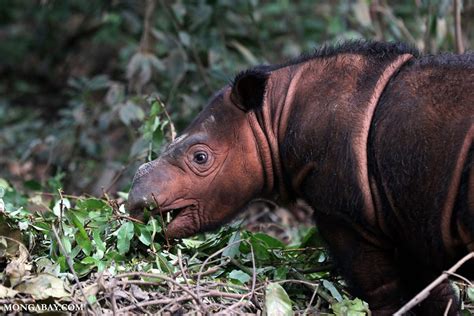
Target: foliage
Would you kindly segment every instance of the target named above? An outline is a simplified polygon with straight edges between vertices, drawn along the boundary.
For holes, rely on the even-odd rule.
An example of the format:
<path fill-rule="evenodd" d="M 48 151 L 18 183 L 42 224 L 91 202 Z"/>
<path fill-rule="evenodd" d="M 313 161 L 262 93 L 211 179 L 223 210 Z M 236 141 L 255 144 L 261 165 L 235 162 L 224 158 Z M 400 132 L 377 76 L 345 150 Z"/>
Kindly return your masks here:
<path fill-rule="evenodd" d="M 268 281 L 283 282 L 290 276 L 315 284 L 323 280 L 332 284 L 334 293 L 345 293 L 342 284 L 325 269 L 315 272 L 310 271 L 318 261 L 321 266 L 328 260 L 325 249 L 321 247 L 307 246 L 321 244 L 320 238 L 314 229 L 299 229 L 293 243 L 287 244 L 272 236 L 261 232 L 255 233 L 239 229 L 239 223 L 225 227 L 215 233 L 202 235 L 189 239 L 184 239 L 171 246 L 167 246 L 161 219 L 149 218 L 145 224 L 130 220 L 123 208 L 118 206 L 114 200 L 68 196 L 64 196 L 59 192 L 53 196 L 35 195 L 29 197 L 21 194 L 2 180 L 2 209 L 0 213 L 0 222 L 4 236 L 0 236 L 0 258 L 8 258 L 6 267 L 0 274 L 5 283 L 0 289 L 0 299 L 20 293 L 29 294 L 38 300 L 50 298 L 85 301 L 70 289 L 74 274 L 82 280 L 88 280 L 95 272 L 108 274 L 112 276 L 129 272 L 139 272 L 179 276 L 183 268 L 177 261 L 184 262 L 187 275 L 208 273 L 200 282 L 220 282 L 227 290 L 239 287 L 245 289 L 252 284 L 265 288 L 265 301 L 267 313 L 273 315 L 279 311 L 286 315 L 291 311 L 293 305 L 295 310 L 307 308 L 308 289 L 298 284 L 282 286 Z M 97 302 L 99 293 L 87 297 L 90 302 Z M 26 243 L 26 249 L 19 247 L 19 241 Z M 24 258 L 20 261 L 16 259 L 21 252 Z M 50 288 L 49 293 L 43 290 L 44 285 Z M 183 275 L 176 281 L 184 283 Z M 42 211 L 35 211 L 40 206 Z"/>

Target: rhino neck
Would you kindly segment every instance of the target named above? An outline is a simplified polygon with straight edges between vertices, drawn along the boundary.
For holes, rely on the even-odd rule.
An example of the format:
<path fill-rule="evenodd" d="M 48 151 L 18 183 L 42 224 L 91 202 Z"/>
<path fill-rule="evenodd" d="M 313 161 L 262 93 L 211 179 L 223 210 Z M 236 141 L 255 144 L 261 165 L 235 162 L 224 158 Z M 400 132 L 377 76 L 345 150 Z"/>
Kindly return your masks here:
<path fill-rule="evenodd" d="M 289 114 L 291 110 L 292 101 L 298 79 L 291 75 L 291 69 L 285 67 L 272 72 L 268 80 L 263 105 L 260 109 L 249 113 L 249 122 L 255 135 L 264 172 L 265 181 L 264 188 L 264 193 L 268 195 L 278 194 L 278 199 L 284 202 L 289 199 L 288 187 L 285 182 L 283 174 L 283 168 L 281 160 L 280 147 L 281 141 L 285 135 Z"/>
<path fill-rule="evenodd" d="M 285 111 L 291 109 L 290 115 L 284 114 L 280 126 L 280 137 L 285 146 L 281 154 L 284 160 L 285 172 L 291 180 L 290 191 L 301 197 L 320 213 L 345 216 L 354 221 L 353 214 L 360 214 L 361 222 L 381 227 L 383 220 L 377 215 L 373 195 L 378 198 L 377 193 L 372 190 L 368 163 L 368 138 L 373 116 L 380 97 L 389 81 L 406 62 L 412 58 L 411 54 L 392 55 L 372 57 L 359 54 L 348 53 L 322 58 L 314 58 L 302 63 L 290 66 L 292 72 L 291 79 L 284 107 Z M 288 133 L 285 132 L 288 124 Z"/>

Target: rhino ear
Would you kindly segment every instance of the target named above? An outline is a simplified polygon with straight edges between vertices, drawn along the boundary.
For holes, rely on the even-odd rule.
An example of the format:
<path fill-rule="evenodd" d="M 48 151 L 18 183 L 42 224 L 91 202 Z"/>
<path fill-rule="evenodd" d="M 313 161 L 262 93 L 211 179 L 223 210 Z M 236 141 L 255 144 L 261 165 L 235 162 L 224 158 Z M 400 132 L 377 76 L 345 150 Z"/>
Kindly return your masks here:
<path fill-rule="evenodd" d="M 231 94 L 230 96 L 233 103 L 242 110 L 246 112 L 259 107 L 262 105 L 269 73 L 263 70 L 257 69 L 251 69 L 240 73 L 236 76 L 233 82 Z"/>

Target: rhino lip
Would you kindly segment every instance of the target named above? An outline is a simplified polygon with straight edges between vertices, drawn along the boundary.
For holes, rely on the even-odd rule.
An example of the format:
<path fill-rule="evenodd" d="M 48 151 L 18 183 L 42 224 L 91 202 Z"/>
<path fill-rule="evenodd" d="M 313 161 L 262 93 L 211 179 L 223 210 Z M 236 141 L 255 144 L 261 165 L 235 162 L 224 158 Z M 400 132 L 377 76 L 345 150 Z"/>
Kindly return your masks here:
<path fill-rule="evenodd" d="M 175 211 L 182 210 L 193 205 L 193 203 L 189 201 L 181 200 L 182 201 L 175 202 L 165 206 L 159 206 L 152 209 L 152 213 L 160 213 L 164 214 L 166 213 L 173 212 L 174 214 Z"/>
<path fill-rule="evenodd" d="M 181 200 L 181 201 L 173 203 L 170 204 L 166 206 L 156 207 L 150 210 L 150 211 L 152 215 L 156 215 L 160 214 L 163 215 L 169 213 L 171 213 L 172 221 L 176 219 L 179 215 L 183 211 L 196 205 L 194 203 L 190 201 Z"/>

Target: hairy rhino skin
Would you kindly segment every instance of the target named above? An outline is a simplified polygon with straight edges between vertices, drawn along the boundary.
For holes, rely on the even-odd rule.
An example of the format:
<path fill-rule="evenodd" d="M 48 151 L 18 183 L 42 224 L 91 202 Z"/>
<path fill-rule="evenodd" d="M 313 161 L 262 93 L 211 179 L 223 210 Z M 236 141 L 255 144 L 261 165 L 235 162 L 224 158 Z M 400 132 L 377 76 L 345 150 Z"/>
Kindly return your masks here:
<path fill-rule="evenodd" d="M 153 212 L 176 210 L 177 216 L 168 226 L 169 237 L 178 238 L 214 228 L 226 222 L 257 197 L 278 197 L 280 201 L 290 203 L 299 197 L 313 207 L 317 224 L 341 273 L 347 281 L 353 294 L 367 301 L 374 315 L 392 314 L 439 275 L 474 248 L 474 175 L 472 171 L 474 126 L 474 54 L 421 56 L 413 49 L 399 43 L 351 42 L 335 47 L 327 47 L 282 65 L 257 67 L 238 74 L 233 83 L 220 90 L 189 127 L 156 160 L 142 166 L 136 174 L 130 194 L 128 208 L 139 218 L 143 207 L 153 208 L 155 198 L 159 205 Z M 447 280 L 432 291 L 429 298 L 410 312 L 421 315 L 442 315 L 451 298 L 450 316 L 459 314 L 459 300 Z M 474 277 L 474 264 L 470 260 L 460 272 L 469 279 Z"/>

